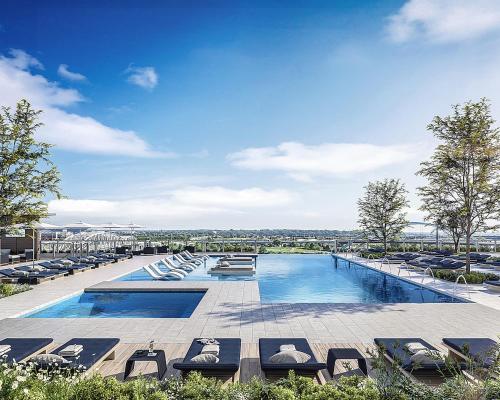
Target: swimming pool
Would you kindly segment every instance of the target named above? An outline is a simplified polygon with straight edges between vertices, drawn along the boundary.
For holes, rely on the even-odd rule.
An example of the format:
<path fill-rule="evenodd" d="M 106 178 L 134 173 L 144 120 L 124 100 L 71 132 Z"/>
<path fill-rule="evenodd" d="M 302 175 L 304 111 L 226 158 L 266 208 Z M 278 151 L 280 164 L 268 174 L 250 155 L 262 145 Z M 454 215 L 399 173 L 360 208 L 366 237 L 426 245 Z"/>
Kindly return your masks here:
<path fill-rule="evenodd" d="M 205 291 L 91 291 L 74 296 L 42 309 L 22 316 L 26 318 L 186 318 L 190 317 L 204 295 Z"/>
<path fill-rule="evenodd" d="M 184 280 L 202 281 L 209 280 L 258 280 L 261 303 L 436 303 L 461 302 L 461 300 L 366 267 L 339 259 L 337 264 L 332 256 L 319 254 L 307 255 L 259 255 L 257 261 L 257 273 L 252 276 L 211 276 L 206 272 L 217 260 L 212 259 L 186 276 Z M 130 281 L 151 279 L 144 271 L 139 270 L 119 279 Z"/>

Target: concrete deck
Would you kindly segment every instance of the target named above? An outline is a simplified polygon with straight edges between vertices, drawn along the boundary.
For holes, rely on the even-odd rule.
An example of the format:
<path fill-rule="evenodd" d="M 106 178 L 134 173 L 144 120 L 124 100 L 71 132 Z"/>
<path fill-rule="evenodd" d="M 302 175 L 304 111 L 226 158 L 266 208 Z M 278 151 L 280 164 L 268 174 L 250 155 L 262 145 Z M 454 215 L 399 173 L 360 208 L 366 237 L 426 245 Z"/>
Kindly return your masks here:
<path fill-rule="evenodd" d="M 409 304 L 261 304 L 257 281 L 208 281 L 204 282 L 182 281 L 170 282 L 164 281 L 108 282 L 163 256 L 143 256 L 39 285 L 31 291 L 0 300 L 0 337 L 52 337 L 57 344 L 77 336 L 100 337 L 119 337 L 123 343 L 146 343 L 151 340 L 160 343 L 190 343 L 194 337 L 240 337 L 244 343 L 256 343 L 260 337 L 306 337 L 312 343 L 372 343 L 374 337 L 392 337 L 419 336 L 437 345 L 444 336 L 478 336 L 496 338 L 500 333 L 500 310 L 476 303 Z M 123 318 L 115 319 L 35 319 L 13 318 L 18 315 L 46 305 L 90 287 L 101 289 L 207 289 L 206 294 L 190 318 L 154 319 Z"/>

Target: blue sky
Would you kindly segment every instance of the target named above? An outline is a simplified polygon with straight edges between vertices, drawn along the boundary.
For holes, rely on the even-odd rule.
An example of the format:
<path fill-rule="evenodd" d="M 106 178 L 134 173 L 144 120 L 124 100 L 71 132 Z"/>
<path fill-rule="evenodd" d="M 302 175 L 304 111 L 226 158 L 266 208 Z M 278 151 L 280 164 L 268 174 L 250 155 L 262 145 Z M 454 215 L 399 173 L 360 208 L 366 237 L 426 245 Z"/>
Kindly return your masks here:
<path fill-rule="evenodd" d="M 86 1 L 81 7 L 54 1 L 6 1 L 0 15 L 0 105 L 10 105 L 25 97 L 43 111 L 44 125 L 39 137 L 55 144 L 54 158 L 62 173 L 64 200 L 51 202 L 52 222 L 61 223 L 82 219 L 91 222 L 134 222 L 153 227 L 176 228 L 351 228 L 356 226 L 356 200 L 369 180 L 391 177 L 402 178 L 411 192 L 410 218 L 421 220 L 414 188 L 421 183 L 414 175 L 420 161 L 428 157 L 435 143 L 425 128 L 434 115 L 448 113 L 452 104 L 489 97 L 495 117 L 499 114 L 500 4 L 496 1 L 440 0 L 285 2 Z"/>

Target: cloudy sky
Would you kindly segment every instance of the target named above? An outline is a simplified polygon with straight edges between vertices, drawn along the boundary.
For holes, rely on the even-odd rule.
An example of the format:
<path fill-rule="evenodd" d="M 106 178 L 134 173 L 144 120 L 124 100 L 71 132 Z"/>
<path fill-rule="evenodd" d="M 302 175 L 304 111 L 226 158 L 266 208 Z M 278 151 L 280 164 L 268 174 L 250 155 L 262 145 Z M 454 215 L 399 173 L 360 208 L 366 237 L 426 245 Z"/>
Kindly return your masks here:
<path fill-rule="evenodd" d="M 403 179 L 411 193 L 410 219 L 422 220 L 414 190 L 422 182 L 414 176 L 420 161 L 428 157 L 435 143 L 425 128 L 435 114 L 448 114 L 451 104 L 487 97 L 492 101 L 493 115 L 500 119 L 500 2 L 496 0 L 296 1 L 286 7 L 283 2 L 88 1 L 77 7 L 73 2 L 6 0 L 0 14 L 0 105 L 12 105 L 23 97 L 43 111 L 43 126 L 38 137 L 55 145 L 53 156 L 61 171 L 64 200 L 50 200 L 51 223 L 81 221 L 94 222 L 137 223 L 158 228 L 354 228 L 357 222 L 356 200 L 369 180 L 391 177 Z"/>

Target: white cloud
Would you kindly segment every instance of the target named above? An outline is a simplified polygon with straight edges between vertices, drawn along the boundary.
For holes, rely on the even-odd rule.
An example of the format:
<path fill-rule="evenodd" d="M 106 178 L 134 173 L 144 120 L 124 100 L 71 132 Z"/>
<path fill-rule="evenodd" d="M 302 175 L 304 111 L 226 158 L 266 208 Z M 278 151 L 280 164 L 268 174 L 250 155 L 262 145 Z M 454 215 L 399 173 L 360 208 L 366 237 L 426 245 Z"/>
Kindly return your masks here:
<path fill-rule="evenodd" d="M 10 57 L 0 55 L 0 104 L 13 107 L 21 99 L 26 98 L 36 109 L 42 109 L 41 119 L 44 124 L 39 131 L 39 138 L 47 141 L 62 149 L 78 152 L 87 153 L 109 154 L 142 157 L 162 157 L 172 155 L 152 150 L 148 144 L 133 131 L 118 129 L 105 125 L 93 118 L 66 111 L 62 108 L 74 105 L 84 100 L 83 96 L 76 90 L 61 88 L 58 83 L 47 80 L 44 76 L 33 73 L 30 68 L 42 68 L 42 64 L 38 60 L 21 50 L 10 50 Z"/>
<path fill-rule="evenodd" d="M 126 222 L 122 218 L 150 226 L 163 226 L 174 223 L 194 223 L 201 218 L 218 216 L 223 219 L 229 215 L 236 216 L 243 214 L 257 212 L 257 210 L 278 208 L 291 203 L 294 199 L 294 193 L 281 189 L 267 190 L 255 187 L 254 188 L 234 189 L 217 186 L 192 186 L 173 190 L 167 195 L 138 199 L 108 200 L 70 199 L 53 200 L 49 202 L 49 211 L 56 214 L 56 220 L 64 223 L 77 219 L 81 219 L 97 223 L 111 220 Z M 227 223 L 227 217 L 223 223 Z"/>
<path fill-rule="evenodd" d="M 88 79 L 82 74 L 78 73 L 69 71 L 69 67 L 65 64 L 60 64 L 57 71 L 59 75 L 60 76 L 65 79 L 72 81 L 85 81 Z"/>
<path fill-rule="evenodd" d="M 286 142 L 274 147 L 250 148 L 228 155 L 228 160 L 234 165 L 245 169 L 256 170 L 277 170 L 285 172 L 294 179 L 302 181 L 309 181 L 318 176 L 344 176 L 367 171 L 401 162 L 412 158 L 412 154 L 408 146 L 382 146 L 369 144 L 327 143 L 316 145 L 307 145 L 295 142 Z"/>
<path fill-rule="evenodd" d="M 127 80 L 128 82 L 146 89 L 150 90 L 157 86 L 158 80 L 158 76 L 154 68 L 155 67 L 138 67 L 130 66 L 125 72 L 129 74 Z"/>
<path fill-rule="evenodd" d="M 427 40 L 440 43 L 460 41 L 475 38 L 500 29 L 500 2 L 495 0 L 408 0 L 395 15 L 390 16 L 387 30 L 390 38 L 397 42 L 405 42 L 421 36 Z"/>

